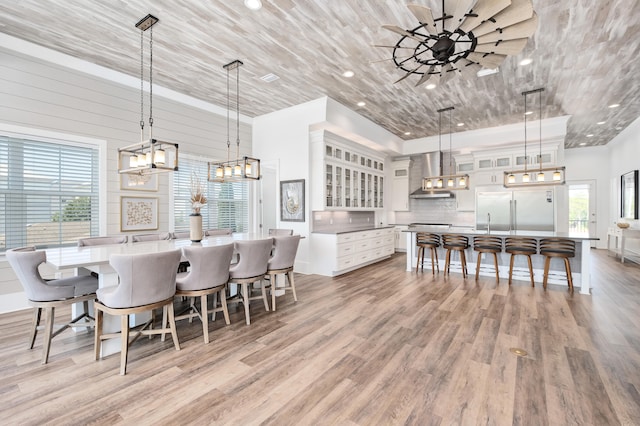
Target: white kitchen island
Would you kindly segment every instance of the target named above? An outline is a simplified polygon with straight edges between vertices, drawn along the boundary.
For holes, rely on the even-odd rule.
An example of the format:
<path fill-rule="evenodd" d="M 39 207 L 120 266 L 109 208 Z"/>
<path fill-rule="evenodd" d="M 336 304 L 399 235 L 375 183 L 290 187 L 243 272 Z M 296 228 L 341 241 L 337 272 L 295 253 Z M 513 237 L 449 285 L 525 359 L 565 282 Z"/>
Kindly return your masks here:
<path fill-rule="evenodd" d="M 590 294 L 590 241 L 599 239 L 585 234 L 577 233 L 550 232 L 540 231 L 491 231 L 490 235 L 503 238 L 510 237 L 528 237 L 537 239 L 558 237 L 559 238 L 567 238 L 576 241 L 576 256 L 570 260 L 574 285 L 580 288 L 580 294 Z M 470 247 L 467 252 L 475 255 L 467 255 L 467 268 L 470 275 L 474 275 L 477 267 L 475 261 L 478 257 L 473 250 L 473 236 L 480 235 L 487 235 L 487 231 L 464 228 L 437 226 L 411 226 L 405 231 L 407 241 L 406 264 L 406 271 L 414 271 L 417 260 L 416 233 L 421 232 L 426 232 L 438 234 L 456 234 L 468 236 L 470 241 Z M 549 273 L 548 284 L 567 285 L 566 276 L 564 265 L 557 261 L 552 261 Z M 525 256 L 516 256 L 512 279 L 521 280 L 530 280 Z M 532 257 L 534 268 L 534 281 L 542 284 L 544 256 L 537 254 Z M 509 263 L 509 253 L 502 252 L 499 258 L 499 277 L 508 279 Z M 492 261 L 481 262 L 479 275 L 495 276 Z M 440 247 L 438 251 L 440 269 L 444 269 L 444 256 L 445 250 Z M 452 260 L 450 269 L 455 272 L 461 272 L 460 262 Z M 424 266 L 430 268 L 430 262 L 424 262 Z"/>

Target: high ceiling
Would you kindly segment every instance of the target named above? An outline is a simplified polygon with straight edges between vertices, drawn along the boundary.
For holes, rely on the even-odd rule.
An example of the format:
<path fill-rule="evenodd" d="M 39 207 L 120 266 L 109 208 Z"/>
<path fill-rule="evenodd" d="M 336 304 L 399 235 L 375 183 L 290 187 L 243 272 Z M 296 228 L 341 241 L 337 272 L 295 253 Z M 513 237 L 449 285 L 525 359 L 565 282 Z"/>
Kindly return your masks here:
<path fill-rule="evenodd" d="M 16 37 L 137 77 L 140 71 L 140 32 L 134 24 L 149 12 L 160 19 L 153 28 L 154 83 L 218 105 L 226 106 L 226 74 L 221 65 L 241 58 L 241 113 L 254 117 L 327 95 L 404 139 L 438 135 L 438 108 L 455 106 L 453 121 L 466 123 L 455 131 L 478 129 L 522 122 L 524 107 L 521 92 L 543 86 L 543 118 L 571 114 L 565 144 L 566 148 L 606 144 L 640 115 L 640 2 L 636 0 L 532 0 L 539 19 L 538 29 L 520 54 L 507 57 L 497 74 L 465 80 L 457 77 L 432 90 L 415 86 L 420 76 L 414 75 L 394 84 L 404 74 L 391 62 L 391 49 L 371 47 L 375 44 L 394 45 L 401 36 L 381 28 L 385 24 L 411 29 L 419 24 L 406 5 L 412 1 L 374 0 L 264 0 L 261 11 L 249 11 L 240 0 L 24 0 L 0 2 L 0 32 Z M 441 9 L 441 0 L 412 0 L 437 12 Z M 259 78 L 271 72 L 280 78 L 268 84 Z M 529 66 L 518 65 L 524 57 L 534 60 Z M 347 69 L 356 73 L 351 79 L 341 76 Z M 611 104 L 620 104 L 619 108 L 607 108 Z M 357 107 L 359 101 L 367 102 L 365 106 Z"/>

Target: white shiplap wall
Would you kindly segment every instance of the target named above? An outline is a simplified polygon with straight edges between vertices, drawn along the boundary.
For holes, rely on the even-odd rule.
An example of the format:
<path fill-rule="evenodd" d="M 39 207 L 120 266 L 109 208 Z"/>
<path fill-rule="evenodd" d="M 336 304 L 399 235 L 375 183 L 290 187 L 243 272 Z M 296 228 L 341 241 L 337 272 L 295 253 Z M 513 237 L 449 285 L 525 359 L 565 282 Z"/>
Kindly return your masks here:
<path fill-rule="evenodd" d="M 0 47 L 0 123 L 107 141 L 106 181 L 101 181 L 101 186 L 106 184 L 106 234 L 120 234 L 119 202 L 122 195 L 131 195 L 130 191 L 121 191 L 117 170 L 117 148 L 139 142 L 140 92 L 132 87 L 69 68 L 57 63 L 50 62 L 8 49 Z M 180 152 L 201 156 L 205 159 L 227 159 L 226 115 L 222 115 L 158 95 L 154 86 L 153 110 L 155 138 L 180 144 Z M 21 292 L 21 287 L 6 261 L 0 256 L 0 312 L 10 310 L 3 301 L 10 305 L 14 303 L 14 294 Z M 165 231 L 170 229 L 169 218 L 170 204 L 169 185 L 170 174 L 160 174 L 158 193 L 144 193 L 159 198 L 159 230 Z M 240 131 L 241 145 L 241 155 L 249 155 L 251 151 L 251 126 L 241 119 Z M 235 114 L 232 113 L 231 140 L 235 142 Z M 148 118 L 149 98 L 145 92 L 145 117 Z M 225 78 L 224 70 L 220 69 L 220 78 Z M 134 195 L 143 195 L 137 191 Z"/>

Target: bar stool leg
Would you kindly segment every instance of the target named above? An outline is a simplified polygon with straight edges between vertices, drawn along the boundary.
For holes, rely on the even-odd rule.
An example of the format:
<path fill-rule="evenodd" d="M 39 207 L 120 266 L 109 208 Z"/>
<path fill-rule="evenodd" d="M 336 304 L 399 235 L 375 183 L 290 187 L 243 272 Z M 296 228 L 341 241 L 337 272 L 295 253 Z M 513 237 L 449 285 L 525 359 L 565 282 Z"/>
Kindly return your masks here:
<path fill-rule="evenodd" d="M 543 284 L 543 288 L 546 289 L 547 287 L 548 274 L 550 263 L 551 258 L 550 257 L 546 257 L 545 262 L 544 271 Z"/>
<path fill-rule="evenodd" d="M 514 254 L 511 254 L 510 256 L 510 260 L 509 277 L 508 284 L 511 285 L 512 281 L 512 274 L 514 262 Z"/>
<path fill-rule="evenodd" d="M 438 272 L 439 272 L 439 263 L 438 258 L 437 249 L 438 248 L 434 247 L 432 249 L 435 254 L 436 267 Z"/>
<path fill-rule="evenodd" d="M 567 276 L 569 287 L 570 290 L 573 291 L 573 286 L 571 270 L 569 259 L 565 257 L 564 260 L 565 264 L 565 268 Z"/>
<path fill-rule="evenodd" d="M 416 268 L 416 272 L 417 272 L 420 265 L 423 264 L 424 251 L 424 247 L 423 246 L 419 246 L 418 248 L 417 259 Z M 422 263 L 421 260 L 421 256 L 422 258 Z"/>
<path fill-rule="evenodd" d="M 468 274 L 467 270 L 465 253 L 464 250 L 461 250 L 460 253 L 461 265 L 462 263 L 463 278 L 466 278 Z"/>
<path fill-rule="evenodd" d="M 430 247 L 431 262 L 432 266 L 432 274 L 435 275 L 435 267 L 436 267 L 434 263 L 434 252 L 435 248 L 434 247 Z"/>
<path fill-rule="evenodd" d="M 449 249 L 448 248 L 446 254 L 445 269 L 445 273 L 448 274 L 450 273 L 450 269 L 449 264 L 450 266 L 450 260 L 451 250 Z"/>
<path fill-rule="evenodd" d="M 494 262 L 496 277 L 496 282 L 499 283 L 499 274 L 498 265 L 497 254 L 494 252 L 493 251 Z"/>
<path fill-rule="evenodd" d="M 478 258 L 476 266 L 476 271 L 475 278 L 476 282 L 479 278 L 479 273 L 481 258 L 482 252 L 479 251 L 478 254 Z"/>
<path fill-rule="evenodd" d="M 533 268 L 532 263 L 531 256 L 529 255 L 527 255 L 529 269 L 531 282 L 532 287 L 535 287 L 534 280 Z"/>

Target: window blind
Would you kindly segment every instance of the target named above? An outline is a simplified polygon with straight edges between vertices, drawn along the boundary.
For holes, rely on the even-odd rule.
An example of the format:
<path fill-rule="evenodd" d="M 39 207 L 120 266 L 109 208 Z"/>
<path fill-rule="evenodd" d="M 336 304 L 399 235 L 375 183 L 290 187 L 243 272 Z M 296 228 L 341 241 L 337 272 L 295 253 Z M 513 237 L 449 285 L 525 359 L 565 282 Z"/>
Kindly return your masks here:
<path fill-rule="evenodd" d="M 99 193 L 98 172 L 98 149 L 93 147 L 84 147 L 58 142 L 35 141 L 0 135 L 0 252 L 10 248 L 32 245 L 39 247 L 50 247 L 76 243 L 78 239 L 98 234 Z"/>
<path fill-rule="evenodd" d="M 216 183 L 207 181 L 207 161 L 189 158 L 181 153 L 179 171 L 173 173 L 174 195 L 174 231 L 189 231 L 189 216 L 192 212 L 190 199 L 191 177 L 194 172 L 199 176 L 204 187 L 207 202 L 200 212 L 202 216 L 203 229 L 229 228 L 236 232 L 249 232 L 248 215 L 249 208 L 248 199 L 248 182 L 238 182 Z"/>

